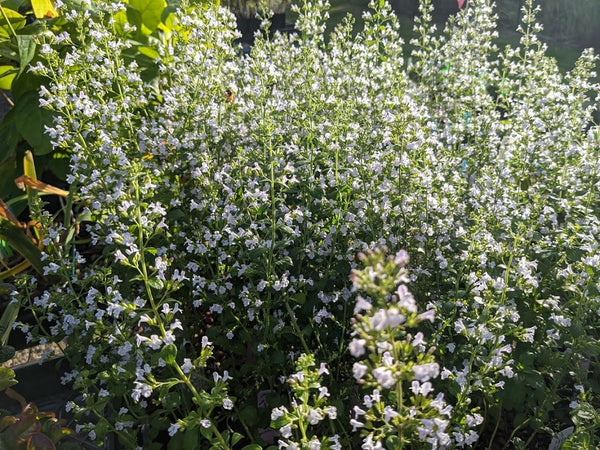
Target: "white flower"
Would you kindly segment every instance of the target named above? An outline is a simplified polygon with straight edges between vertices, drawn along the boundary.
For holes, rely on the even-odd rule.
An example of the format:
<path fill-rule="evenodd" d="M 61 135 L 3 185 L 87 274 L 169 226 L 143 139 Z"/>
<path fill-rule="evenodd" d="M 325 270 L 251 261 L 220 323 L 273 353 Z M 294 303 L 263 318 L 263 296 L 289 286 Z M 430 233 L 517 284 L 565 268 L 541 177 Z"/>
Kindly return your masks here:
<path fill-rule="evenodd" d="M 292 428 L 291 424 L 287 424 L 285 425 L 279 429 L 279 431 L 284 438 L 289 439 L 292 435 Z"/>
<path fill-rule="evenodd" d="M 171 437 L 175 435 L 181 427 L 182 426 L 178 423 L 173 423 L 169 426 L 168 431 L 168 433 Z"/>
<path fill-rule="evenodd" d="M 321 449 L 321 445 L 318 439 L 316 438 L 309 442 L 309 450 L 319 450 Z"/>
<path fill-rule="evenodd" d="M 421 345 L 425 345 L 426 343 L 424 339 L 424 336 L 422 332 L 418 332 L 414 337 L 412 341 L 411 340 L 411 344 L 413 347 L 417 347 Z"/>
<path fill-rule="evenodd" d="M 557 315 L 553 313 L 550 315 L 550 319 L 552 319 L 556 325 L 558 325 L 564 327 L 569 327 L 571 324 L 571 319 L 562 315 Z"/>
<path fill-rule="evenodd" d="M 354 432 L 358 429 L 364 427 L 364 423 L 361 422 L 355 419 L 351 419 L 350 422 L 351 427 L 352 425 L 352 432 Z"/>
<path fill-rule="evenodd" d="M 181 366 L 182 371 L 187 374 L 188 373 L 190 372 L 193 367 L 193 366 L 192 362 L 190 358 L 184 358 L 184 362 Z"/>
<path fill-rule="evenodd" d="M 411 385 L 411 389 L 412 391 L 415 395 L 419 395 L 427 396 L 430 392 L 434 391 L 431 383 L 429 382 L 425 382 L 421 384 L 417 381 L 413 380 Z"/>
<path fill-rule="evenodd" d="M 429 320 L 432 324 L 435 320 L 435 311 L 434 309 L 430 309 L 420 314 L 417 318 L 421 321 Z"/>
<path fill-rule="evenodd" d="M 464 441 L 466 445 L 471 446 L 477 442 L 479 438 L 479 437 L 478 433 L 474 431 L 470 431 L 465 438 L 465 441 Z"/>
<path fill-rule="evenodd" d="M 354 363 L 353 366 L 353 375 L 356 380 L 360 380 L 367 372 L 369 368 L 365 365 L 361 363 Z"/>
<path fill-rule="evenodd" d="M 373 436 L 370 434 L 365 437 L 361 446 L 361 450 L 379 450 L 384 448 L 381 443 L 380 441 L 373 441 Z"/>
<path fill-rule="evenodd" d="M 152 334 L 149 341 L 148 342 L 148 346 L 154 350 L 156 350 L 160 349 L 163 343 L 163 341 L 159 338 L 157 334 Z"/>
<path fill-rule="evenodd" d="M 417 365 L 413 366 L 413 372 L 416 380 L 423 382 L 427 381 L 438 376 L 439 372 L 439 365 L 436 363 L 425 363 L 427 364 Z"/>
<path fill-rule="evenodd" d="M 319 374 L 317 375 L 328 374 L 330 373 L 328 369 L 327 368 L 326 363 L 321 363 L 317 373 Z"/>
<path fill-rule="evenodd" d="M 288 411 L 285 407 L 281 406 L 282 407 L 277 407 L 273 409 L 272 408 L 271 417 L 271 421 L 275 421 L 279 418 L 284 416 Z"/>
<path fill-rule="evenodd" d="M 152 393 L 152 389 L 148 384 L 136 381 L 135 383 L 135 387 L 132 391 L 131 397 L 137 402 L 140 401 L 140 397 L 142 397 L 142 396 L 146 398 L 150 397 Z"/>
<path fill-rule="evenodd" d="M 350 342 L 349 346 L 349 350 L 352 356 L 357 357 L 357 358 L 365 354 L 366 350 L 365 347 L 366 343 L 366 339 L 354 339 Z"/>
<path fill-rule="evenodd" d="M 319 410 L 315 409 L 311 409 L 308 414 L 307 418 L 309 422 L 311 425 L 315 425 L 318 423 L 322 420 L 323 420 L 323 416 Z"/>
<path fill-rule="evenodd" d="M 387 326 L 391 328 L 395 328 L 399 325 L 404 323 L 406 321 L 406 317 L 399 312 L 397 308 L 392 307 L 388 309 L 387 314 Z"/>
<path fill-rule="evenodd" d="M 409 291 L 405 284 L 403 284 L 398 287 L 396 294 L 398 298 L 398 306 L 405 309 L 411 313 L 417 313 L 417 305 L 415 300 L 413 296 Z"/>
<path fill-rule="evenodd" d="M 339 442 L 339 437 L 337 434 L 329 438 L 330 446 L 331 450 L 342 450 L 341 444 Z"/>
<path fill-rule="evenodd" d="M 466 424 L 469 428 L 473 428 L 483 423 L 483 418 L 484 417 L 479 414 L 476 413 L 472 415 L 468 414 L 467 413 L 466 420 Z"/>
<path fill-rule="evenodd" d="M 394 410 L 391 406 L 387 405 L 384 409 L 383 411 L 384 421 L 388 422 L 395 417 L 396 417 L 400 414 Z"/>
<path fill-rule="evenodd" d="M 514 374 L 514 372 L 511 366 L 506 366 L 500 370 L 499 369 L 499 373 L 507 377 L 508 378 L 513 378 Z"/>
<path fill-rule="evenodd" d="M 395 385 L 395 380 L 392 371 L 387 368 L 379 367 L 372 371 L 373 376 L 382 387 L 388 389 Z"/>
<path fill-rule="evenodd" d="M 387 324 L 387 317 L 386 310 L 382 309 L 377 310 L 370 319 L 370 324 L 372 329 L 378 331 L 382 331 L 386 328 Z"/>
<path fill-rule="evenodd" d="M 366 299 L 359 295 L 356 299 L 356 304 L 354 310 L 354 314 L 356 315 L 363 311 L 367 311 L 371 309 L 373 304 L 369 303 Z"/>
<path fill-rule="evenodd" d="M 337 417 L 337 408 L 333 406 L 328 406 L 324 408 L 324 412 L 328 415 L 330 419 L 335 420 Z"/>
<path fill-rule="evenodd" d="M 390 353 L 388 352 L 384 352 L 384 353 L 382 356 L 382 362 L 385 366 L 390 367 L 393 365 L 394 360 Z"/>

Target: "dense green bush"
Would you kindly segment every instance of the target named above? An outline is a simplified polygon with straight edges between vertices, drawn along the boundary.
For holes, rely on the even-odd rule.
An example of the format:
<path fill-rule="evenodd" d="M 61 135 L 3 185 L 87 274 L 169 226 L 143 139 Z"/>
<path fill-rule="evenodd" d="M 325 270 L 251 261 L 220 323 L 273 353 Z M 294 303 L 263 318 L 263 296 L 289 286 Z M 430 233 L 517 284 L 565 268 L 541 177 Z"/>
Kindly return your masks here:
<path fill-rule="evenodd" d="M 422 1 L 414 53 L 406 60 L 395 18 L 386 2 L 373 2 L 362 30 L 353 38 L 350 18 L 325 40 L 326 3 L 320 1 L 299 7 L 298 35 L 259 37 L 249 56 L 238 53 L 233 15 L 217 7 L 185 4 L 140 19 L 123 4 L 107 2 L 93 12 L 64 11 L 78 32 L 42 43 L 45 62 L 30 69 L 53 80 L 42 92 L 42 103 L 58 117 L 47 131 L 55 146 L 71 154 L 70 182 L 78 207 L 91 218 L 87 227 L 92 249 L 63 243 L 64 228 L 45 216 L 46 269 L 43 279 L 23 278 L 15 298 L 30 305 L 41 325 L 24 329 L 31 339 L 65 340 L 71 370 L 64 378 L 84 395 L 70 406 L 93 441 L 115 433 L 123 447 L 187 448 L 192 441 L 198 448 L 277 445 L 284 448 L 436 448 L 503 445 L 527 448 L 536 436 L 549 437 L 574 423 L 573 445 L 595 441 L 598 352 L 598 128 L 590 122 L 598 86 L 589 82 L 596 57 L 586 51 L 571 72 L 563 76 L 536 37 L 534 6 L 528 1 L 524 10 L 521 46 L 496 53 L 494 12 L 488 0 L 472 0 L 438 38 L 432 31 L 430 1 Z M 156 69 L 150 78 L 131 49 L 146 55 Z M 134 32 L 153 37 L 142 47 L 131 39 Z M 396 257 L 385 259 L 382 252 L 367 252 L 385 245 Z"/>

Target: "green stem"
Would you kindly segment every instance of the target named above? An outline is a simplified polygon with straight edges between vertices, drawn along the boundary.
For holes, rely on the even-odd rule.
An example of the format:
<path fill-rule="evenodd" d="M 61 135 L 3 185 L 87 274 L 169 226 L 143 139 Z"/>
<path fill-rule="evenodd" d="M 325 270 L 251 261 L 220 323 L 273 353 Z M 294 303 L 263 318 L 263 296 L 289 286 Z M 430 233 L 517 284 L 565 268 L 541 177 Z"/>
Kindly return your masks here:
<path fill-rule="evenodd" d="M 301 342 L 303 348 L 306 353 L 310 354 L 311 352 L 306 342 L 297 322 L 292 310 L 287 300 L 285 300 L 284 303 L 291 320 L 293 328 Z"/>
<path fill-rule="evenodd" d="M 307 443 L 308 439 L 307 440 L 306 429 L 306 425 L 303 420 L 303 416 L 301 414 L 298 419 L 298 426 L 301 432 L 302 438 L 302 444 Z"/>
<path fill-rule="evenodd" d="M 404 415 L 403 394 L 403 387 L 402 385 L 403 381 L 400 376 L 397 382 L 396 380 L 397 410 L 402 416 Z M 392 352 L 395 363 L 403 362 L 405 359 L 404 355 L 399 355 L 398 352 L 394 337 L 392 335 L 390 341 L 392 348 Z M 399 443 L 399 449 L 401 450 L 403 447 L 404 438 L 403 433 L 403 425 L 401 421 L 398 428 L 400 428 L 399 432 L 400 436 Z"/>
<path fill-rule="evenodd" d="M 138 271 L 142 277 L 147 295 L 155 318 L 162 335 L 165 335 L 166 330 L 164 325 L 149 283 L 149 279 L 145 257 L 145 253 L 144 232 L 142 222 L 142 214 L 140 204 L 140 200 L 138 180 L 136 178 L 132 183 L 135 190 L 136 204 L 136 223 L 138 230 L 138 235 L 137 239 L 139 248 L 139 262 L 137 266 Z"/>
<path fill-rule="evenodd" d="M 181 379 L 191 392 L 196 404 L 200 404 L 201 398 L 196 388 L 190 380 L 190 379 L 183 371 L 176 361 L 173 366 Z M 223 450 L 226 450 L 230 448 L 217 428 L 211 420 L 211 428 L 214 433 L 219 441 Z"/>
<path fill-rule="evenodd" d="M 218 428 L 211 422 L 211 428 L 212 430 L 215 434 L 220 443 L 223 450 L 227 450 L 230 448 L 226 442 L 225 441 L 223 437 L 218 430 Z"/>
<path fill-rule="evenodd" d="M 500 424 L 501 415 L 501 407 L 499 411 L 498 410 L 498 415 L 493 432 L 492 433 L 487 450 L 491 450 L 492 449 L 492 445 L 493 443 Z"/>

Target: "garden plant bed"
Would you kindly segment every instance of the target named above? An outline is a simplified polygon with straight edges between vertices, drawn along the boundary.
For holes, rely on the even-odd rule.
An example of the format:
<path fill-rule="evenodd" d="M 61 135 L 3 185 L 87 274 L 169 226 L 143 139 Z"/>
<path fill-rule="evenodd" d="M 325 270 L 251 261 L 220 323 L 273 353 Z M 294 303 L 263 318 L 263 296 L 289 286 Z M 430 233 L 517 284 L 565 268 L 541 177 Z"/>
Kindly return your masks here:
<path fill-rule="evenodd" d="M 532 0 L 524 0 L 520 43 L 499 50 L 492 1 L 470 0 L 449 18 L 444 32 L 435 31 L 430 1 L 422 0 L 410 47 L 401 38 L 398 18 L 385 1 L 375 1 L 357 29 L 349 17 L 326 37 L 327 5 L 321 1 L 294 6 L 296 33 L 258 33 L 249 53 L 241 51 L 235 16 L 214 4 L 133 0 L 126 5 L 108 0 L 95 6 L 67 2 L 57 18 L 29 24 L 13 11 L 15 29 L 6 33 L 16 44 L 32 46 L 31 54 L 21 50 L 27 69 L 14 71 L 15 106 L 0 129 L 13 145 L 19 192 L 0 204 L 0 235 L 30 268 L 4 267 L 6 311 L 19 311 L 11 338 L 21 337 L 29 344 L 66 342 L 59 374 L 33 364 L 14 374 L 24 392 L 69 421 L 77 439 L 97 448 L 154 449 L 524 449 L 594 448 L 599 444 L 600 266 L 600 131 L 593 120 L 599 87 L 594 81 L 597 57 L 585 50 L 571 71 L 562 72 L 537 37 L 536 8 Z M 34 390 L 41 371 L 65 384 L 48 383 L 54 404 Z M 25 133 L 23 117 L 44 121 L 39 136 Z M 0 382 L 12 384 L 10 368 L 2 367 Z M 0 338 L 5 345 L 8 328 L 1 319 Z M 32 147 L 25 153 L 19 135 Z"/>

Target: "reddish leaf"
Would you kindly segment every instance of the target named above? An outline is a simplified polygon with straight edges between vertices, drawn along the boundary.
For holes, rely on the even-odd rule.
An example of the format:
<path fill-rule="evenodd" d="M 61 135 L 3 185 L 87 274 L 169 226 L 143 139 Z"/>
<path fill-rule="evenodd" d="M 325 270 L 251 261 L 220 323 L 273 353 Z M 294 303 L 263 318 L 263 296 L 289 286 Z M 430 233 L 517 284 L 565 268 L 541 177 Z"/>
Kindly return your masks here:
<path fill-rule="evenodd" d="M 41 433 L 33 433 L 27 441 L 27 450 L 57 450 L 54 444 L 50 438 Z"/>
<path fill-rule="evenodd" d="M 459 10 L 461 8 L 462 8 L 465 2 L 465 0 L 457 0 Z"/>

